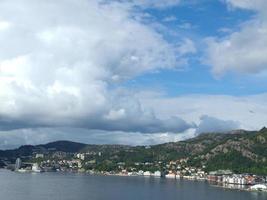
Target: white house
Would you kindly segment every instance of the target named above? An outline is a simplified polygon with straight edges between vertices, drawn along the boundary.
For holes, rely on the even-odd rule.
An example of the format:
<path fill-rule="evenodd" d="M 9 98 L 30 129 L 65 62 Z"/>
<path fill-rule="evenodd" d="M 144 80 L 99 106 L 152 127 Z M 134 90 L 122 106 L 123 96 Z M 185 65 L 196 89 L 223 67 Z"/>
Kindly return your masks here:
<path fill-rule="evenodd" d="M 161 177 L 161 172 L 159 171 L 155 171 L 154 174 L 155 177 Z"/>
<path fill-rule="evenodd" d="M 146 176 L 151 176 L 151 172 L 149 171 L 145 171 L 143 175 Z"/>

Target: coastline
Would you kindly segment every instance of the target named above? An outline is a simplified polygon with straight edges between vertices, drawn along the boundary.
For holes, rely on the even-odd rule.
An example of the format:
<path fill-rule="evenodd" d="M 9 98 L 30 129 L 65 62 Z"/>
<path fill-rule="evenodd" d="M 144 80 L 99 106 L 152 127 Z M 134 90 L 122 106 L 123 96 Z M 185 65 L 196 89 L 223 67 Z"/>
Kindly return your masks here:
<path fill-rule="evenodd" d="M 8 169 L 2 168 L 0 170 L 11 171 L 9 172 L 20 173 L 26 173 L 31 174 L 29 173 L 35 174 L 44 173 L 48 173 L 67 174 L 77 174 L 95 176 L 103 176 L 126 177 L 137 177 L 149 179 L 163 179 L 177 181 L 184 181 L 182 180 L 193 182 L 204 182 L 208 183 L 209 186 L 223 189 L 228 190 L 243 191 L 248 192 L 267 193 L 267 190 L 261 191 L 257 190 L 253 190 L 249 187 L 252 185 L 248 185 L 228 184 L 218 183 L 210 181 L 206 178 L 200 178 L 202 179 L 185 177 L 175 178 L 168 178 L 164 176 L 157 176 L 149 175 L 151 176 L 139 175 L 131 175 L 120 173 L 97 172 L 87 171 L 55 171 L 43 172 L 45 171 L 39 172 L 35 172 L 30 170 L 18 171 L 13 171 Z"/>

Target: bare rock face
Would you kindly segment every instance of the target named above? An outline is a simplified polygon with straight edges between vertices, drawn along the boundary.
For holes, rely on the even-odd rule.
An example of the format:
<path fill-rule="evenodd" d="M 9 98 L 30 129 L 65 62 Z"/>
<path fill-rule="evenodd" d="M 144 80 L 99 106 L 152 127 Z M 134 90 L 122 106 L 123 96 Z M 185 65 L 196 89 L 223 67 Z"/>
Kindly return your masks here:
<path fill-rule="evenodd" d="M 257 137 L 257 141 L 262 144 L 265 144 L 266 142 L 266 138 L 260 135 L 258 136 Z"/>

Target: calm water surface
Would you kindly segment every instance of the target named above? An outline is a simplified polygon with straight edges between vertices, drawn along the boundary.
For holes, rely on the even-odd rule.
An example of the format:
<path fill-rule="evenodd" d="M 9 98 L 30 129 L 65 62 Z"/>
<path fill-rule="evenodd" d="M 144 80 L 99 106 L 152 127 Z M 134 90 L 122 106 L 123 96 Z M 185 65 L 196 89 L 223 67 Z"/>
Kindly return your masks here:
<path fill-rule="evenodd" d="M 28 173 L 22 174 L 4 170 L 0 170 L 0 199 L 3 200 L 117 200 L 121 199 L 126 200 L 175 200 L 173 199 L 182 200 L 267 200 L 267 193 L 249 192 L 230 190 L 209 186 L 208 184 L 203 182 L 184 181 L 138 177 L 124 177 L 102 176 L 94 176 L 78 174 L 70 174 L 50 173 L 34 174 Z"/>

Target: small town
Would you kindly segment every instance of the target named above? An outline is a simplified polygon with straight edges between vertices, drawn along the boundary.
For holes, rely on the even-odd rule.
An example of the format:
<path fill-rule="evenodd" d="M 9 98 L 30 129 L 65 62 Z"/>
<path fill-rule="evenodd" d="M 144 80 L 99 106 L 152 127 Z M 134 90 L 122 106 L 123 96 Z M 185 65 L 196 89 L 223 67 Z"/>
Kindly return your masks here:
<path fill-rule="evenodd" d="M 108 170 L 109 166 L 102 166 L 102 168 L 97 167 L 97 159 L 91 160 L 87 158 L 101 158 L 102 152 L 73 153 L 55 152 L 51 155 L 47 155 L 39 153 L 34 154 L 32 160 L 33 162 L 23 162 L 21 158 L 17 158 L 14 164 L 8 164 L 5 168 L 16 172 L 23 173 L 60 172 L 83 173 L 94 175 L 117 176 L 138 176 L 156 178 L 162 178 L 179 180 L 181 179 L 195 181 L 206 181 L 215 186 L 232 189 L 251 191 L 258 191 L 267 192 L 267 176 L 261 176 L 250 174 L 236 174 L 229 170 L 220 170 L 207 172 L 204 165 L 201 168 L 191 167 L 187 164 L 187 159 L 180 159 L 175 161 L 165 162 L 157 161 L 159 162 L 137 162 L 132 165 L 127 164 L 124 162 L 115 163 L 112 169 Z"/>

